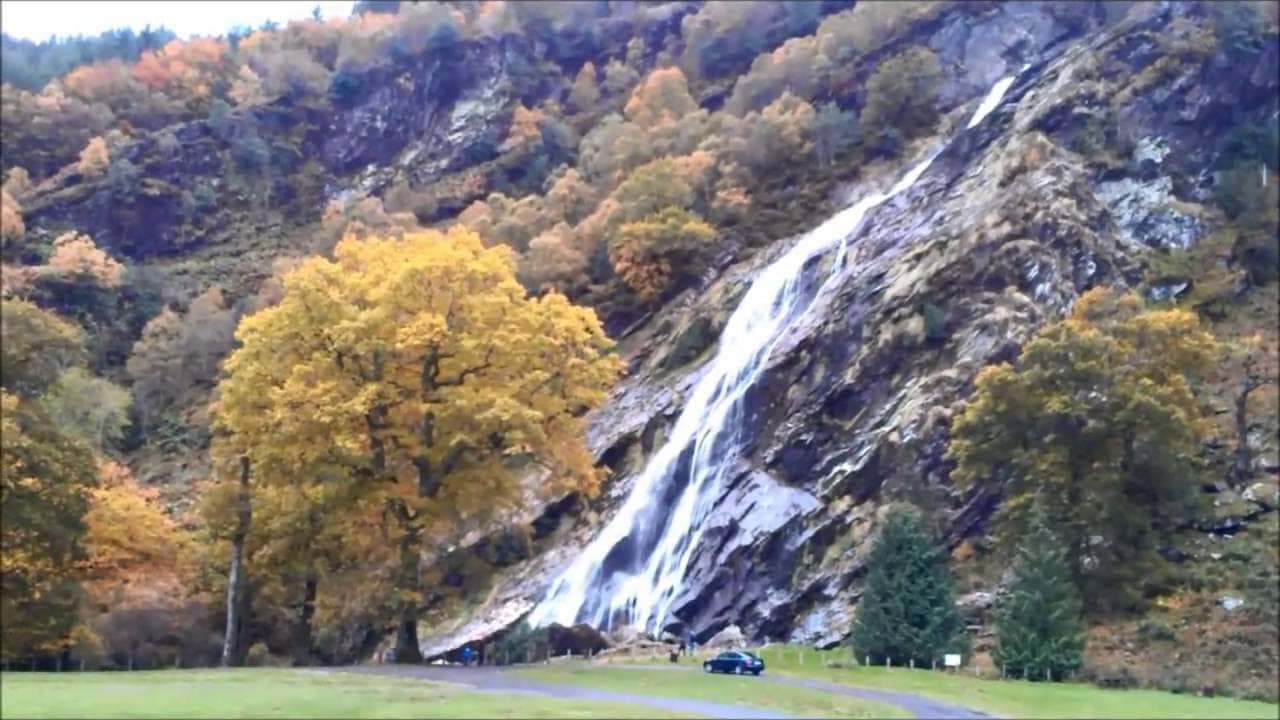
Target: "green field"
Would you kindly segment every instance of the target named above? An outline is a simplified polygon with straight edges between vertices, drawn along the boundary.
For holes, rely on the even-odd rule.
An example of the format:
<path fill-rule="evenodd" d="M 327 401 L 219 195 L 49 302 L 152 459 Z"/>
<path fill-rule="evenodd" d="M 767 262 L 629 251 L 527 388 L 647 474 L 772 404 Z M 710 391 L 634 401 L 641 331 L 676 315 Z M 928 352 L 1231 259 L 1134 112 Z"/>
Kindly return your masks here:
<path fill-rule="evenodd" d="M 820 652 L 805 648 L 802 657 L 800 648 L 775 646 L 758 651 L 771 671 L 856 686 L 908 692 L 1011 718 L 1263 718 L 1274 720 L 1280 716 L 1280 704 L 1224 698 L 1208 698 L 1150 690 L 1122 690 L 1106 689 L 1081 683 L 1035 683 L 1019 680 L 986 679 L 939 671 L 853 667 L 839 668 L 826 667 L 827 661 L 838 658 L 848 665 L 853 660 L 847 651 Z"/>
<path fill-rule="evenodd" d="M 665 697 L 684 698 L 773 710 L 803 718 L 892 718 L 911 717 L 909 713 L 896 706 L 866 701 L 855 698 L 765 682 L 749 676 L 707 675 L 701 672 L 679 672 L 667 667 L 648 669 L 633 667 L 613 667 L 603 664 L 572 663 L 514 671 L 519 675 L 540 681 L 560 683 L 613 691 Z"/>
<path fill-rule="evenodd" d="M 556 699 L 523 694 L 516 703 L 510 695 L 470 691 L 459 686 L 412 679 L 298 670 L 256 668 L 229 670 L 177 670 L 134 672 L 66 673 L 5 673 L 0 676 L 0 718 L 58 718 L 81 717 L 106 718 L 337 718 L 632 718 L 675 717 L 656 709 L 620 704 Z"/>
<path fill-rule="evenodd" d="M 258 669 L 75 673 L 5 673 L 0 676 L 0 718 L 167 718 L 264 717 L 295 718 L 349 717 L 440 718 L 661 718 L 675 715 L 643 706 L 521 695 L 515 702 L 510 694 L 477 692 L 461 686 L 407 678 L 287 669 Z M 1278 718 L 1280 705 L 1141 690 L 1111 690 L 1075 683 L 1034 683 L 991 679 L 923 670 L 826 667 L 832 658 L 848 659 L 846 653 L 802 651 L 794 647 L 772 647 L 760 651 L 772 673 L 819 679 L 854 686 L 907 692 L 1011 718 Z M 650 668 L 575 662 L 512 670 L 516 675 L 535 680 L 667 698 L 681 698 L 775 710 L 800 717 L 904 717 L 898 707 L 750 678 L 675 671 L 666 663 Z"/>

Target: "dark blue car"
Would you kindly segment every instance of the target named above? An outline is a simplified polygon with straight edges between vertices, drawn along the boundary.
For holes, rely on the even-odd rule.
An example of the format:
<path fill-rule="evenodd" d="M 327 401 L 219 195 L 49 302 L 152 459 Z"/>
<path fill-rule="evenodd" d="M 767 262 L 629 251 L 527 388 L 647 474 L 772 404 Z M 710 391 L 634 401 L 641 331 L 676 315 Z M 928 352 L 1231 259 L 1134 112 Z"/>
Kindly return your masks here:
<path fill-rule="evenodd" d="M 718 672 L 722 673 L 743 674 L 749 673 L 758 676 L 765 668 L 764 661 L 750 652 L 742 651 L 730 651 L 722 653 L 716 657 L 704 662 L 703 667 L 706 672 L 713 673 Z"/>

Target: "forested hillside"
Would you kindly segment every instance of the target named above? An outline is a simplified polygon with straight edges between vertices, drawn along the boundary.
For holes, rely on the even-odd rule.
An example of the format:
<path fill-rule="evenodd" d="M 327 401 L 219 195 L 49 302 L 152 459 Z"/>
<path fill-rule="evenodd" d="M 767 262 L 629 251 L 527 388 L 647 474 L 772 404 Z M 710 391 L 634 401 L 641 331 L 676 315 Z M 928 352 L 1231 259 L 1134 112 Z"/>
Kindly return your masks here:
<path fill-rule="evenodd" d="M 1016 55 L 1035 77 L 1015 84 L 1025 110 L 1003 114 L 1001 155 L 982 164 L 976 141 L 940 156 L 950 175 L 929 185 L 947 206 L 912 224 L 924 201 L 895 205 L 904 273 L 873 276 L 776 367 L 749 416 L 764 438 L 753 451 L 781 489 L 805 488 L 864 441 L 864 423 L 897 412 L 929 419 L 893 435 L 904 450 L 877 451 L 869 469 L 812 493 L 838 521 L 796 542 L 797 567 L 770 568 L 781 584 L 839 567 L 840 594 L 861 583 L 865 541 L 883 500 L 912 502 L 947 542 L 952 565 L 981 625 L 1034 498 L 1061 539 L 1090 624 L 1095 679 L 1115 680 L 1124 657 L 1165 654 L 1173 637 L 1207 637 L 1180 683 L 1266 696 L 1256 669 L 1275 668 L 1275 621 L 1278 512 L 1277 276 L 1280 272 L 1277 5 L 1271 2 L 483 2 L 357 3 L 351 16 L 180 41 L 161 30 L 42 45 L 5 40 L 2 102 L 3 482 L 3 662 L 17 666 L 351 662 L 393 644 L 400 661 L 420 660 L 420 637 L 492 602 L 502 581 L 578 541 L 617 505 L 621 484 L 656 449 L 749 277 L 781 247 L 960 130 L 974 105 Z M 783 619 L 758 622 L 762 637 L 817 623 L 816 595 L 797 590 Z M 866 383 L 813 404 L 821 419 L 783 410 L 822 378 L 856 377 Z M 705 608 L 699 595 L 684 621 L 703 628 L 748 618 Z M 1247 594 L 1243 611 L 1221 611 L 1220 595 Z M 979 249 L 962 262 L 929 242 Z"/>

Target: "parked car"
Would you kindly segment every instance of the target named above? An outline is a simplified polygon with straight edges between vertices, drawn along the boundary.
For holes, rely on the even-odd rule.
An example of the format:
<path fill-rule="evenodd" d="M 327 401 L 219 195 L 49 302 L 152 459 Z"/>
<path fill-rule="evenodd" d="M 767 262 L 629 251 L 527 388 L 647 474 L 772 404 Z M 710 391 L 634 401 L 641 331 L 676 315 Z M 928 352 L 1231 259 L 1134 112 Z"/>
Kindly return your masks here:
<path fill-rule="evenodd" d="M 704 672 L 713 673 L 718 672 L 722 673 L 743 674 L 748 673 L 758 676 L 765 668 L 764 661 L 750 652 L 742 651 L 727 651 L 703 663 Z"/>

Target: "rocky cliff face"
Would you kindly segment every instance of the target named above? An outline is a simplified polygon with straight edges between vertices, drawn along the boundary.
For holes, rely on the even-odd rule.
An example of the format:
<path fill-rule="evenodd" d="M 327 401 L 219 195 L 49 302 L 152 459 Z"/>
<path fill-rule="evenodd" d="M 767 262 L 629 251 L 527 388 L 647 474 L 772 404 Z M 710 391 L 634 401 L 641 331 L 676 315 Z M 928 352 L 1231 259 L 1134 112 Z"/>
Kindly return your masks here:
<path fill-rule="evenodd" d="M 1197 210 L 1212 185 L 1211 166 L 1224 145 L 1223 119 L 1274 112 L 1276 47 L 1270 47 L 1248 69 L 1212 63 L 1157 64 L 1155 45 L 1174 19 L 1197 8 L 1169 3 L 1145 5 L 1123 17 L 1100 5 L 1096 14 L 1065 13 L 1053 3 L 1011 3 L 958 11 L 921 25 L 907 41 L 932 45 L 949 69 L 941 96 L 952 127 L 969 117 L 976 98 L 1000 77 L 1023 70 L 998 108 L 941 154 L 911 190 L 875 210 L 854 237 L 836 289 L 775 349 L 767 371 L 748 395 L 747 425 L 754 442 L 707 519 L 673 612 L 700 641 L 734 623 L 753 639 L 788 639 L 830 646 L 847 634 L 872 534 L 886 501 L 902 497 L 930 508 L 950 546 L 981 531 L 1000 499 L 983 493 L 965 497 L 952 490 L 944 457 L 950 420 L 979 367 L 1012 357 L 1037 326 L 1064 313 L 1079 293 L 1096 284 L 1136 285 L 1153 252 L 1172 246 L 1186 247 L 1214 230 L 1212 214 Z M 541 542 L 542 554 L 505 572 L 483 605 L 424 635 L 424 653 L 431 656 L 490 636 L 520 618 L 622 499 L 680 410 L 718 332 L 755 272 L 791 242 L 783 239 L 696 292 L 676 299 L 625 342 L 633 371 L 593 422 L 591 446 L 615 474 L 604 495 Z M 1082 152 L 1081 133 L 1099 121 L 1125 141 L 1104 153 Z M 865 176 L 855 195 L 887 187 L 903 168 Z M 546 512 L 543 523 L 554 527 L 563 507 Z M 811 279 L 824 275 L 826 259 L 809 268 Z"/>
<path fill-rule="evenodd" d="M 327 201 L 381 193 L 398 176 L 415 186 L 426 185 L 496 156 L 500 139 L 505 137 L 516 99 L 538 102 L 546 92 L 529 73 L 531 52 L 518 37 L 497 41 L 466 41 L 447 51 L 427 53 L 350 80 L 336 114 L 283 99 L 272 105 L 212 112 L 210 118 L 175 126 L 162 133 L 144 134 L 111 150 L 129 164 L 115 163 L 111 173 L 89 178 L 68 169 L 44 184 L 35 201 L 25 208 L 27 225 L 35 236 L 53 236 L 68 228 L 91 229 L 96 242 L 116 256 L 137 260 L 184 255 L 227 243 L 245 228 L 232 226 L 231 219 L 258 211 L 298 224 L 319 219 Z"/>

